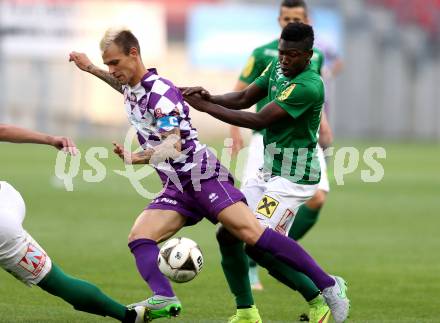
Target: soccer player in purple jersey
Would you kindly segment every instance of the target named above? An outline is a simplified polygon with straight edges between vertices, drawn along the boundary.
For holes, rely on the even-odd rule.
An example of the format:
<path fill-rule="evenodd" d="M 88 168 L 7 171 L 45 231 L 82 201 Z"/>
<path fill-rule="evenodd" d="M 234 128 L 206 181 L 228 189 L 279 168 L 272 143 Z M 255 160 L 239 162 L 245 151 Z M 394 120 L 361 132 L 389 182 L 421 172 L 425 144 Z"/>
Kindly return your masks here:
<path fill-rule="evenodd" d="M 36 285 L 52 295 L 59 297 L 70 304 L 77 310 L 103 316 L 110 316 L 124 323 L 139 323 L 144 322 L 145 307 L 140 306 L 130 309 L 108 297 L 96 286 L 88 282 L 65 274 L 59 266 L 53 262 L 46 252 L 22 226 L 25 216 L 25 203 L 19 192 L 10 184 L 5 181 L 0 181 L 0 267 L 10 273 L 28 286 Z M 49 145 L 72 154 L 76 154 L 76 147 L 73 141 L 66 137 L 53 136 L 9 125 L 0 124 L 0 141 L 19 143 L 29 143 Z"/>
<path fill-rule="evenodd" d="M 332 303 L 342 307 L 336 294 L 342 291 L 333 278 L 323 271 L 313 259 L 294 241 L 260 224 L 247 205 L 243 194 L 234 187 L 233 178 L 206 147 L 198 141 L 196 131 L 191 125 L 188 106 L 184 102 L 181 92 L 169 81 L 159 76 L 155 69 L 147 69 L 142 62 L 139 44 L 135 36 L 128 30 L 107 30 L 101 42 L 102 57 L 109 70 L 104 71 L 94 66 L 84 53 L 71 52 L 70 58 L 81 70 L 86 71 L 100 78 L 124 95 L 125 107 L 129 120 L 137 131 L 139 141 L 144 150 L 138 153 L 127 152 L 121 145 L 115 143 L 114 151 L 125 163 L 136 164 L 150 164 L 156 168 L 165 188 L 158 197 L 144 209 L 135 222 L 129 235 L 129 247 L 135 258 L 138 270 L 153 292 L 153 296 L 140 303 L 150 309 L 148 313 L 150 319 L 174 316 L 178 315 L 182 307 L 169 282 L 158 269 L 157 258 L 159 250 L 157 243 L 170 237 L 180 230 L 183 226 L 195 224 L 205 217 L 213 223 L 219 222 L 233 235 L 251 246 L 270 253 L 293 268 L 304 273 L 311 278 L 320 290 L 327 290 L 332 296 Z M 242 261 L 248 263 L 246 259 L 238 258 L 234 261 Z M 262 322 L 259 316 L 255 323 Z M 250 305 L 258 312 L 255 305 Z"/>

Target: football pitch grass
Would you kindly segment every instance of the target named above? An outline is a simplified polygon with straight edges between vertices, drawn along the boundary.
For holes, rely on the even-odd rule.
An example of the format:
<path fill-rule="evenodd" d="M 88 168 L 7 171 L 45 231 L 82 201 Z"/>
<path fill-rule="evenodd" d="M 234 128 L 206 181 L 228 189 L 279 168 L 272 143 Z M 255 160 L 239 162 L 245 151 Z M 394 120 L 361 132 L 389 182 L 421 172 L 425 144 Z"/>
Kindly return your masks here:
<path fill-rule="evenodd" d="M 439 322 L 440 266 L 439 211 L 440 175 L 440 150 L 438 145 L 415 143 L 373 144 L 387 148 L 387 159 L 381 161 L 385 171 L 384 179 L 378 183 L 362 183 L 360 173 L 361 169 L 369 169 L 362 165 L 352 174 L 345 177 L 345 186 L 337 186 L 332 179 L 332 189 L 318 224 L 301 242 L 327 271 L 344 277 L 349 283 L 349 295 L 353 304 L 349 322 Z M 127 235 L 134 220 L 148 202 L 136 193 L 126 178 L 115 174 L 112 170 L 123 169 L 122 163 L 109 151 L 109 158 L 102 160 L 107 169 L 106 179 L 99 183 L 87 183 L 82 178 L 82 170 L 91 168 L 82 160 L 79 175 L 73 180 L 74 192 L 68 192 L 54 184 L 54 169 L 56 153 L 53 149 L 40 146 L 1 144 L 0 179 L 8 181 L 20 191 L 27 205 L 27 214 L 24 226 L 46 250 L 52 259 L 68 273 L 95 283 L 106 293 L 123 303 L 129 303 L 146 298 L 150 293 L 136 270 L 133 258 L 127 246 Z M 174 284 L 175 290 L 184 305 L 182 315 L 171 322 L 224 322 L 236 310 L 221 270 L 219 253 L 215 238 L 215 227 L 206 220 L 193 227 L 184 229 L 177 235 L 191 238 L 198 242 L 204 254 L 205 264 L 201 273 L 194 281 L 184 284 Z M 109 318 L 103 318 L 74 311 L 71 306 L 37 288 L 28 288 L 2 270 L 0 276 L 0 322 L 114 322 Z M 300 314 L 307 311 L 307 306 L 300 296 L 274 280 L 261 269 L 265 291 L 253 293 L 264 322 L 295 322 Z M 142 183 L 153 192 L 159 190 L 158 180 L 149 178 Z M 358 144 L 361 153 L 368 144 Z M 80 147 L 85 151 L 91 144 L 85 144 Z"/>

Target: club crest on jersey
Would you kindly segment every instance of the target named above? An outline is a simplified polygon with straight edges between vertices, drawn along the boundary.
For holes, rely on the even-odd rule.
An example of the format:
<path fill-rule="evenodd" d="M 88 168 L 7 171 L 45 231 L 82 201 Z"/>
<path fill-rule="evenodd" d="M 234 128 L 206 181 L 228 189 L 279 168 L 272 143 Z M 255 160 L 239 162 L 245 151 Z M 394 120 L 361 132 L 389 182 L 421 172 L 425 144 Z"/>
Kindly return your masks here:
<path fill-rule="evenodd" d="M 45 264 L 47 256 L 43 251 L 31 243 L 29 243 L 25 254 L 18 264 L 23 268 L 29 272 L 35 277 L 39 275 Z"/>
<path fill-rule="evenodd" d="M 296 84 L 292 84 L 279 95 L 277 99 L 281 101 L 283 101 L 287 99 L 290 95 L 296 86 Z"/>

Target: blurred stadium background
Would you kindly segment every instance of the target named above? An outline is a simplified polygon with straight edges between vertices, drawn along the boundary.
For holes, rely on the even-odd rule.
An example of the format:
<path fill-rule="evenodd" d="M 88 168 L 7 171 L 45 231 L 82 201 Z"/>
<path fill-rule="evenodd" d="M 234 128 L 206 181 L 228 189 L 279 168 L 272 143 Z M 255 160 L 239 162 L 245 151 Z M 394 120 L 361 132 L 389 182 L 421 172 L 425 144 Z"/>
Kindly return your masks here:
<path fill-rule="evenodd" d="M 2 89 L 0 100 L 0 120 L 52 132 L 66 132 L 78 137 L 107 136 L 110 130 L 126 129 L 125 115 L 121 112 L 121 98 L 99 81 L 77 71 L 71 64 L 67 64 L 68 53 L 73 50 L 87 52 L 97 64 L 101 62 L 98 43 L 105 29 L 112 25 L 128 25 L 140 39 L 146 66 L 157 66 L 160 73 L 181 85 L 200 84 L 217 93 L 231 89 L 251 50 L 280 34 L 276 21 L 279 1 L 164 0 L 160 1 L 135 1 L 1 0 L 0 5 L 0 82 Z M 310 0 L 309 4 L 319 43 L 324 43 L 344 60 L 343 72 L 335 77 L 327 75 L 329 86 L 328 91 L 331 123 L 338 138 L 426 139 L 436 141 L 440 140 L 440 93 L 437 88 L 440 81 L 440 2 L 436 0 Z M 226 127 L 213 126 L 211 117 L 199 122 L 200 116 L 196 111 L 192 116 L 203 135 L 224 136 Z M 332 56 L 327 54 L 327 63 L 332 64 Z"/>
<path fill-rule="evenodd" d="M 335 185 L 332 175 L 332 191 L 318 224 L 302 242 L 326 268 L 347 278 L 351 284 L 350 295 L 353 301 L 352 322 L 438 322 L 440 279 L 438 196 L 440 179 L 440 90 L 440 0 L 308 0 L 318 40 L 327 50 L 328 64 L 338 57 L 343 60 L 343 70 L 337 75 L 332 75 L 329 64 L 326 73 L 329 115 L 338 147 L 345 145 L 357 147 L 363 152 L 367 146 L 384 146 L 388 157 L 382 161 L 386 176 L 378 183 L 363 183 L 360 178 L 360 168 L 346 177 L 344 186 Z M 230 90 L 252 49 L 279 35 L 277 19 L 279 1 L 220 1 L 182 0 L 138 1 L 0 0 L 0 121 L 56 134 L 70 135 L 78 141 L 83 152 L 93 145 L 109 145 L 111 140 L 123 138 L 127 131 L 127 123 L 120 96 L 105 84 L 77 70 L 67 59 L 71 50 L 86 52 L 97 64 L 102 66 L 98 44 L 105 29 L 112 25 L 128 25 L 140 39 L 143 57 L 147 66 L 156 66 L 161 74 L 179 85 L 203 85 L 217 94 Z M 54 178 L 55 153 L 51 148 L 1 144 L 0 178 L 11 182 L 22 194 L 27 204 L 26 227 L 66 271 L 97 283 L 106 292 L 126 304 L 145 297 L 145 290 L 126 245 L 126 235 L 135 218 L 148 201 L 138 195 L 128 181 L 111 170 L 124 168 L 114 156 L 102 161 L 107 167 L 107 176 L 102 183 L 86 183 L 80 176 L 90 166 L 82 164 L 72 192 L 66 192 Z M 234 308 L 219 266 L 219 258 L 212 225 L 203 223 L 182 233 L 200 242 L 205 255 L 206 265 L 200 276 L 188 285 L 176 285 L 176 290 L 186 306 L 179 322 L 224 322 Z M 20 285 L 9 275 L 0 271 L 0 322 L 108 322 L 112 321 L 74 312 L 70 307 L 37 289 L 30 290 Z M 255 295 L 265 322 L 293 322 L 307 307 L 299 296 L 263 275 L 266 291 Z M 193 123 L 200 131 L 202 140 L 221 149 L 223 138 L 229 135 L 228 126 L 193 111 Z M 157 181 L 148 181 L 143 184 L 155 192 L 160 189 Z"/>

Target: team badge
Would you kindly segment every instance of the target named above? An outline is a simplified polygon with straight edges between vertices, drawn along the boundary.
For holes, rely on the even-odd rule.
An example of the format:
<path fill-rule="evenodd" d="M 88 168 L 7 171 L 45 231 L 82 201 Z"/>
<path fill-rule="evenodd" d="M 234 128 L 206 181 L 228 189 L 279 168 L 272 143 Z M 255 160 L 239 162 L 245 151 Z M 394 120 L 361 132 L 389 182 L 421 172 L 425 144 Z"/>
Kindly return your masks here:
<path fill-rule="evenodd" d="M 268 218 L 271 218 L 275 211 L 279 203 L 278 201 L 266 195 L 259 201 L 256 212 Z"/>
<path fill-rule="evenodd" d="M 283 101 L 287 99 L 290 95 L 296 86 L 296 84 L 292 84 L 279 95 L 277 99 L 281 101 Z"/>
<path fill-rule="evenodd" d="M 47 256 L 43 251 L 35 246 L 31 243 L 29 243 L 25 254 L 18 264 L 19 265 L 26 270 L 36 277 L 39 275 L 45 264 Z"/>
<path fill-rule="evenodd" d="M 242 77 L 245 78 L 249 77 L 253 70 L 255 63 L 255 57 L 253 56 L 251 56 L 248 60 L 245 67 L 242 72 Z"/>

